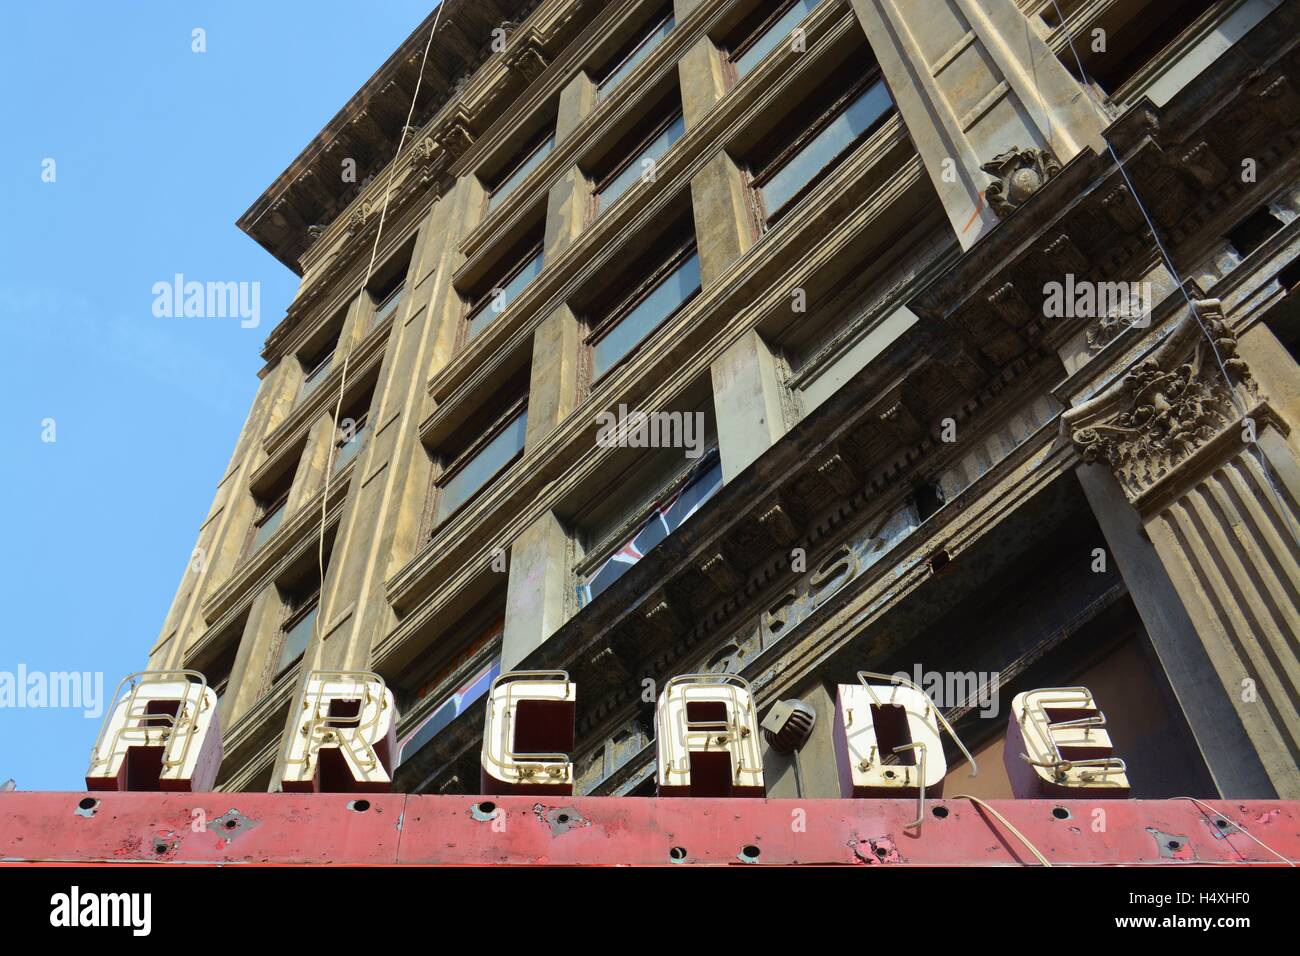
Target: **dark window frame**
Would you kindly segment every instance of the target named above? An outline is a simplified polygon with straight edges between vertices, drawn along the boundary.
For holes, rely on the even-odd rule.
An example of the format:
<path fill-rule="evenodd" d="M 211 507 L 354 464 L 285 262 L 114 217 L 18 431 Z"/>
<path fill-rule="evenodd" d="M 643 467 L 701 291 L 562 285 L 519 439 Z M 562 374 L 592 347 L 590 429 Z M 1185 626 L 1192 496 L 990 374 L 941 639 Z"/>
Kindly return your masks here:
<path fill-rule="evenodd" d="M 254 495 L 255 501 L 259 509 L 258 513 L 250 524 L 241 554 L 241 560 L 250 556 L 260 549 L 253 548 L 259 529 L 278 511 L 287 507 L 287 502 L 292 490 L 293 481 L 291 476 L 288 486 L 273 498 L 269 499 Z M 287 514 L 281 518 L 282 522 Z"/>
<path fill-rule="evenodd" d="M 878 131 L 897 110 L 896 104 L 882 114 L 878 120 L 858 135 L 819 169 L 816 174 L 777 209 L 768 210 L 762 189 L 797 156 L 799 152 L 864 95 L 878 82 L 883 83 L 883 75 L 877 63 L 853 82 L 830 103 L 814 113 L 811 121 L 802 121 L 798 114 L 808 102 L 803 103 L 793 116 L 787 116 L 778 127 L 800 126 L 801 131 L 793 140 L 772 151 L 760 161 L 747 165 L 747 176 L 755 224 L 760 234 L 772 228 L 791 210 L 797 206 L 831 174 L 847 156 Z"/>
<path fill-rule="evenodd" d="M 494 185 L 485 189 L 483 212 L 485 216 L 495 211 L 492 207 L 492 199 L 509 180 L 540 151 L 547 141 L 551 141 L 551 151 L 554 151 L 555 125 L 553 121 L 549 127 L 544 126 L 539 136 L 534 137 L 518 156 L 517 160 L 493 178 Z M 515 189 L 521 188 L 528 180 L 532 173 L 520 180 Z"/>
<path fill-rule="evenodd" d="M 527 411 L 529 397 L 526 393 L 508 401 L 492 419 L 489 425 L 465 447 L 451 456 L 441 455 L 438 459 L 441 463 L 432 480 L 432 491 L 426 511 L 427 538 L 431 538 L 446 524 L 498 481 L 500 477 L 521 459 L 526 449 L 522 447 L 453 510 L 439 519 L 438 515 L 444 488 L 521 414 Z"/>
<path fill-rule="evenodd" d="M 586 331 L 582 342 L 585 354 L 584 366 L 590 379 L 586 384 L 588 390 L 607 377 L 639 351 L 652 336 L 650 332 L 608 368 L 599 375 L 594 374 L 594 349 L 599 342 L 640 304 L 654 292 L 662 282 L 694 254 L 699 254 L 694 232 L 690 236 L 670 246 L 666 256 L 629 294 L 619 300 L 597 321 L 585 321 Z M 702 293 L 702 288 L 697 288 L 661 319 L 656 329 L 666 324 Z"/>
<path fill-rule="evenodd" d="M 644 47 L 666 22 L 673 20 L 673 30 L 677 25 L 675 19 L 675 10 L 672 3 L 665 3 L 659 9 L 658 14 L 621 49 L 621 55 L 602 71 L 599 78 L 594 78 L 597 102 L 603 102 L 612 92 L 613 87 L 609 90 L 604 89 L 605 85 L 630 60 Z"/>
<path fill-rule="evenodd" d="M 784 0 L 777 8 L 766 15 L 755 25 L 750 27 L 749 32 L 739 41 L 722 50 L 726 71 L 728 91 L 736 86 L 742 78 L 736 65 L 736 60 L 744 55 L 761 40 L 765 37 L 767 33 L 799 0 Z"/>
<path fill-rule="evenodd" d="M 321 596 L 321 588 L 319 584 L 300 600 L 292 603 L 280 626 L 280 637 L 275 650 L 276 669 L 272 679 L 276 682 L 300 663 L 310 642 L 310 637 L 302 652 L 289 662 L 281 665 L 280 660 L 287 645 L 289 632 L 306 618 L 314 607 L 317 611 L 318 622 Z"/>
<path fill-rule="evenodd" d="M 583 557 L 573 564 L 572 580 L 569 589 L 570 594 L 576 594 L 576 588 L 580 586 L 618 550 L 632 540 L 646 524 L 655 510 L 665 501 L 682 492 L 692 481 L 706 473 L 712 465 L 720 462 L 720 447 L 717 436 L 713 436 L 698 459 L 687 459 L 656 491 L 637 502 L 634 516 L 623 521 L 589 545 L 583 541 Z"/>
<path fill-rule="evenodd" d="M 603 193 L 615 179 L 634 164 L 659 136 L 680 119 L 684 119 L 684 113 L 679 101 L 669 100 L 675 108 L 670 108 L 667 113 L 647 134 L 640 137 L 625 151 L 624 157 L 609 171 L 593 183 L 586 219 L 589 223 L 599 216 L 603 210 L 617 204 L 622 195 L 610 205 L 602 207 L 601 198 Z M 680 139 L 668 147 L 670 151 Z"/>
<path fill-rule="evenodd" d="M 469 331 L 472 319 L 481 307 L 485 305 L 489 307 L 495 290 L 502 289 L 536 259 L 541 256 L 538 278 L 545 266 L 545 241 L 543 237 L 528 245 L 518 259 L 511 259 L 506 271 L 500 280 L 492 283 L 484 293 L 473 299 L 467 296 L 462 296 L 462 307 L 460 325 L 457 335 L 456 352 L 463 351 L 472 340 Z M 506 306 L 495 317 L 499 318 L 508 311 L 512 303 L 507 302 Z"/>

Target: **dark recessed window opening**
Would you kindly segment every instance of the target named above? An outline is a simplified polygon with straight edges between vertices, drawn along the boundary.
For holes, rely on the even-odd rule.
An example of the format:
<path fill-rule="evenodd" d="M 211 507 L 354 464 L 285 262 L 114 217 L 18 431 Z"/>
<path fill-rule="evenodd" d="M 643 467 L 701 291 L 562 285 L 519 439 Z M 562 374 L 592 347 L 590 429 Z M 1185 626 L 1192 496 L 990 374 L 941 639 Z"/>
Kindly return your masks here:
<path fill-rule="evenodd" d="M 1216 0 L 1183 0 L 1173 3 L 1163 0 L 1155 0 L 1121 28 L 1106 31 L 1107 48 L 1104 52 L 1090 53 L 1086 39 L 1077 39 L 1081 53 L 1086 55 L 1085 68 L 1094 81 L 1108 94 L 1112 94 L 1153 60 L 1192 23 L 1213 6 Z M 1073 55 L 1061 57 L 1068 67 L 1074 69 Z"/>
<path fill-rule="evenodd" d="M 1243 220 L 1224 237 L 1229 241 L 1242 257 L 1247 256 L 1283 227 L 1284 223 L 1279 219 L 1266 207 L 1262 207 Z"/>
<path fill-rule="evenodd" d="M 734 32 L 735 40 L 729 44 L 728 58 L 738 78 L 743 78 L 770 53 L 792 36 L 793 31 L 823 0 L 785 0 L 774 7 L 769 3 L 759 3 Z"/>
<path fill-rule="evenodd" d="M 771 226 L 837 166 L 839 161 L 882 125 L 893 109 L 893 102 L 875 64 L 858 74 L 841 71 L 833 77 L 832 82 L 802 104 L 758 147 L 750 158 L 749 167 L 760 224 Z"/>
<path fill-rule="evenodd" d="M 490 189 L 487 201 L 487 208 L 490 212 L 499 206 L 528 176 L 534 169 L 538 167 L 554 148 L 555 138 L 553 129 L 547 128 L 540 137 L 530 142 Z"/>
<path fill-rule="evenodd" d="M 913 495 L 915 504 L 920 521 L 924 522 L 931 516 L 939 511 L 945 503 L 942 491 L 934 482 L 926 482 L 916 486 Z"/>
<path fill-rule="evenodd" d="M 596 85 L 599 98 L 607 97 L 617 85 L 642 63 L 673 29 L 675 22 L 671 5 L 666 5 L 652 17 L 648 28 L 638 33 L 612 57 L 607 67 L 602 71 Z"/>

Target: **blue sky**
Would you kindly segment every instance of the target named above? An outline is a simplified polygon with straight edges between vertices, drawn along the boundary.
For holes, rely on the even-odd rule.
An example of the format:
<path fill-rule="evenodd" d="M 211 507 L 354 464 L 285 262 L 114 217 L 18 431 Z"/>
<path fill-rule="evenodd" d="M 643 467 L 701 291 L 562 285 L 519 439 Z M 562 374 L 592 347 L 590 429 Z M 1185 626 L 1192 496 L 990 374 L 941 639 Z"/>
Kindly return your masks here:
<path fill-rule="evenodd" d="M 0 72 L 11 95 L 3 99 L 5 143 L 0 152 L 0 212 L 3 216 L 0 321 L 6 346 L 0 351 L 0 494 L 7 507 L 0 524 L 0 591 L 7 614 L 0 636 L 0 672 L 102 671 L 107 696 L 121 677 L 144 666 L 254 394 L 262 344 L 292 298 L 297 277 L 234 227 L 234 222 L 434 6 L 433 0 L 258 0 L 129 0 L 121 3 L 46 1 L 7 5 L 0 35 Z M 0 782 L 13 777 L 21 790 L 79 789 L 99 722 L 75 710 L 0 707 Z M 261 283 L 261 325 L 243 329 L 236 318 L 156 318 L 151 287 L 177 273 L 196 280 Z M 207 52 L 192 52 L 192 30 L 205 29 Z M 55 160 L 53 183 L 41 179 L 47 158 Z"/>

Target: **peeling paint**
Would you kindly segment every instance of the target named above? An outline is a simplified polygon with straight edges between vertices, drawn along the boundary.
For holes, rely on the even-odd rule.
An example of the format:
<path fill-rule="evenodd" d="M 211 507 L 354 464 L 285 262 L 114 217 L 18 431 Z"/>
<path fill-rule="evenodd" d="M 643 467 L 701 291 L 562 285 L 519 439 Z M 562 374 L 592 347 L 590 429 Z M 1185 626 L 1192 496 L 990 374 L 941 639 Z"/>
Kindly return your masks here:
<path fill-rule="evenodd" d="M 1155 839 L 1159 853 L 1163 858 L 1179 860 L 1191 860 L 1195 859 L 1188 836 L 1166 833 L 1151 827 L 1146 827 L 1147 832 Z"/>
<path fill-rule="evenodd" d="M 578 827 L 590 827 L 591 823 L 574 807 L 560 807 L 548 808 L 541 804 L 535 804 L 532 809 L 535 815 L 549 826 L 552 836 L 558 836 Z"/>
<path fill-rule="evenodd" d="M 887 835 L 882 837 L 850 840 L 848 844 L 855 856 L 860 862 L 870 865 L 881 865 L 901 863 L 904 861 L 892 837 Z"/>
<path fill-rule="evenodd" d="M 256 821 L 249 818 L 240 813 L 236 808 L 231 808 L 225 814 L 212 820 L 208 824 L 208 830 L 214 832 L 224 839 L 227 845 L 244 832 L 258 825 Z"/>

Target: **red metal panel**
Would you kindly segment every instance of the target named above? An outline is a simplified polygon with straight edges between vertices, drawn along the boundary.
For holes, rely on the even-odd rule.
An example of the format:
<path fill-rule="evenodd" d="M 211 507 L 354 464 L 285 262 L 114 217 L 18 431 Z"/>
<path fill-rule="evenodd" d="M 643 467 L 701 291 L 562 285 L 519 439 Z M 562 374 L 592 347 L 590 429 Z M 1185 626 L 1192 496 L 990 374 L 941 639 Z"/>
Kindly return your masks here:
<path fill-rule="evenodd" d="M 13 793 L 0 795 L 0 861 L 242 863 L 317 864 L 347 862 L 391 862 L 396 859 L 400 819 L 406 795 L 348 794 L 96 793 Z M 349 807 L 364 805 L 369 808 L 362 812 Z"/>
<path fill-rule="evenodd" d="M 315 794 L 12 793 L 0 795 L 0 862 L 25 862 L 494 865 L 671 865 L 678 864 L 1011 865 L 1036 863 L 1032 853 L 999 821 L 966 800 L 929 800 L 922 831 L 909 828 L 917 807 L 912 800 L 767 800 L 751 799 L 561 798 Z M 1238 823 L 1290 861 L 1300 860 L 1300 804 L 1290 801 L 1208 801 L 1230 824 L 1186 800 L 1054 801 L 989 801 L 1054 864 L 1202 864 L 1282 862 L 1233 826 Z"/>

